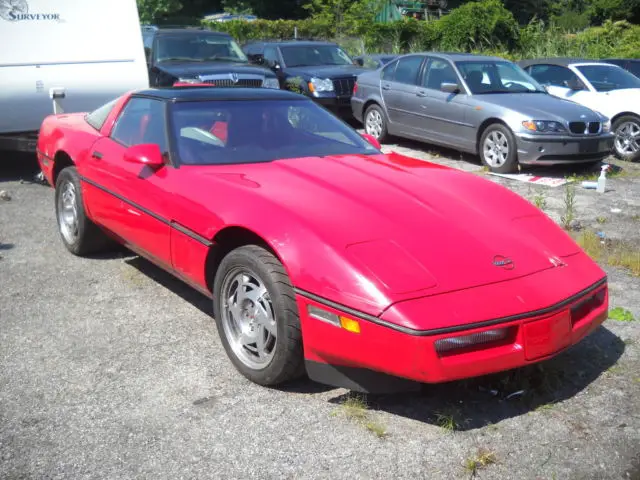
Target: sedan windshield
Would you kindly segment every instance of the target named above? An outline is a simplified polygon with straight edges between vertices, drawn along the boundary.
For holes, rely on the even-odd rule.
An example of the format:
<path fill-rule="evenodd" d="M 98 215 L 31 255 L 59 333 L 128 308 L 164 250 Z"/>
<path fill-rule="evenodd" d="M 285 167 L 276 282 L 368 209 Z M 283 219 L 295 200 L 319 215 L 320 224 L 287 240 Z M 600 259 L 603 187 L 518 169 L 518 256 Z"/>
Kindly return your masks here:
<path fill-rule="evenodd" d="M 282 159 L 349 154 L 375 154 L 380 152 L 350 127 L 313 101 L 292 99 L 294 100 L 218 100 L 190 102 L 178 102 L 172 105 L 172 132 L 180 162 L 189 165 L 212 165 L 266 162 Z"/>
<path fill-rule="evenodd" d="M 331 45 L 297 45 L 295 46 L 289 46 L 281 47 L 281 50 L 285 65 L 289 67 L 332 65 L 348 65 L 353 64 L 353 61 L 346 52 L 337 46 Z"/>
<path fill-rule="evenodd" d="M 473 94 L 519 93 L 546 93 L 546 90 L 516 64 L 506 61 L 460 61 L 455 63 L 462 74 L 465 81 Z"/>
<path fill-rule="evenodd" d="M 620 89 L 640 88 L 640 79 L 620 67 L 609 65 L 585 65 L 575 67 L 591 84 L 598 92 L 603 92 Z"/>
<path fill-rule="evenodd" d="M 234 40 L 229 37 L 218 35 L 213 35 L 204 33 L 200 35 L 162 35 L 157 38 L 158 42 L 156 50 L 156 59 L 158 62 L 169 61 L 183 61 L 192 62 L 215 61 L 217 60 L 230 62 L 247 63 L 248 59 L 239 46 Z"/>

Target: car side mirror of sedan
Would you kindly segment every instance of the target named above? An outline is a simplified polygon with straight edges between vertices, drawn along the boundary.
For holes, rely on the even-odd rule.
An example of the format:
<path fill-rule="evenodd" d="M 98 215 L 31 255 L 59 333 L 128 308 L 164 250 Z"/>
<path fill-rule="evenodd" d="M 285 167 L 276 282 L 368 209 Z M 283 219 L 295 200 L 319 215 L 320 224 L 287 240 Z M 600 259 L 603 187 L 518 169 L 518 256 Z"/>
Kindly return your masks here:
<path fill-rule="evenodd" d="M 159 146 L 156 144 L 139 144 L 126 148 L 124 155 L 124 161 L 131 163 L 135 163 L 148 166 L 152 168 L 159 168 L 165 164 L 162 153 Z"/>
<path fill-rule="evenodd" d="M 449 93 L 455 94 L 460 92 L 460 88 L 458 84 L 456 83 L 447 82 L 443 82 L 440 86 L 440 90 L 444 92 Z"/>
<path fill-rule="evenodd" d="M 378 140 L 370 134 L 362 133 L 361 136 L 368 142 L 372 145 L 379 150 L 382 148 L 382 147 Z"/>

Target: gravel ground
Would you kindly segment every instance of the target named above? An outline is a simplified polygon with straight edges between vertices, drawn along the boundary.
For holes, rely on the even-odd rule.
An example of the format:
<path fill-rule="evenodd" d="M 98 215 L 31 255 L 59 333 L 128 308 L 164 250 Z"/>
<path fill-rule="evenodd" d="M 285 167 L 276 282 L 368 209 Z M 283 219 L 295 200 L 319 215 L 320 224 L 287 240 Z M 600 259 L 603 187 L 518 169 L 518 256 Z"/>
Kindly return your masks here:
<path fill-rule="evenodd" d="M 0 155 L 0 188 L 12 196 L 0 204 L 0 478 L 76 478 L 413 478 L 429 479 L 476 478 L 491 479 L 640 479 L 640 279 L 620 268 L 604 265 L 610 276 L 611 306 L 627 308 L 637 320 L 629 323 L 611 319 L 581 344 L 540 366 L 447 385 L 426 386 L 421 393 L 370 397 L 363 409 L 348 391 L 302 381 L 282 391 L 258 387 L 241 378 L 227 359 L 212 322 L 209 301 L 147 262 L 125 251 L 95 259 L 78 259 L 67 253 L 59 240 L 54 219 L 52 189 L 30 182 L 35 162 L 31 157 L 10 158 Z M 610 191 L 602 195 L 576 187 L 576 227 L 601 229 L 610 240 L 640 243 L 640 166 L 624 165 L 624 170 L 609 182 Z M 427 153 L 426 146 L 407 142 L 385 147 L 485 175 L 477 160 L 444 150 Z M 538 187 L 486 175 L 527 197 L 544 192 L 548 213 L 556 220 L 563 214 L 564 188 Z"/>

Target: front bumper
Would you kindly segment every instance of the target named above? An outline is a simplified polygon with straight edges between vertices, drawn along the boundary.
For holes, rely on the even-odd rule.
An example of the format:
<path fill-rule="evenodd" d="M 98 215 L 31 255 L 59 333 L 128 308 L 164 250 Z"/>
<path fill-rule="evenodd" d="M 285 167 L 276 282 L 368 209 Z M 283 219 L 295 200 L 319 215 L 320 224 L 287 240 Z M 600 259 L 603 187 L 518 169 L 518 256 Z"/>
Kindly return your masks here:
<path fill-rule="evenodd" d="M 421 383 L 439 383 L 479 376 L 521 367 L 549 359 L 579 342 L 598 327 L 607 317 L 609 299 L 606 277 L 577 294 L 571 295 L 556 304 L 530 312 L 443 329 L 407 332 L 384 325 L 374 319 L 358 319 L 360 331 L 355 333 L 311 317 L 307 314 L 307 305 L 313 305 L 353 319 L 353 313 L 328 306 L 302 294 L 297 297 L 301 318 L 306 366 L 309 377 L 315 381 L 353 390 L 374 393 L 418 389 Z M 505 338 L 492 343 L 484 343 L 445 352 L 438 352 L 435 345 L 438 340 L 505 328 L 508 332 Z M 424 303 L 418 301 L 412 306 L 423 315 L 436 313 L 424 308 L 430 300 L 426 299 Z M 470 310 L 483 301 L 479 298 L 467 298 Z M 464 301 L 459 295 L 453 295 L 452 303 Z M 486 294 L 484 286 L 478 294 Z"/>
<path fill-rule="evenodd" d="M 351 95 L 336 96 L 333 92 L 324 92 L 320 93 L 311 94 L 310 97 L 315 101 L 324 107 L 332 111 L 346 112 L 351 110 Z"/>
<path fill-rule="evenodd" d="M 547 135 L 535 135 L 523 133 L 517 133 L 516 138 L 518 153 L 518 162 L 524 164 L 553 164 L 594 162 L 602 160 L 611 154 L 614 138 L 612 133 L 583 137 Z"/>

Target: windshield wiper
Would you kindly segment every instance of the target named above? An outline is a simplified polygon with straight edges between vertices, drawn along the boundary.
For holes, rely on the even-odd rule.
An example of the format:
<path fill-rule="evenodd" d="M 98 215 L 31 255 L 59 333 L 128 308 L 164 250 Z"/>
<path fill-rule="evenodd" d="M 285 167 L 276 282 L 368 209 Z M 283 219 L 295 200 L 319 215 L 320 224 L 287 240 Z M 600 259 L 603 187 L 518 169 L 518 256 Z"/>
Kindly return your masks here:
<path fill-rule="evenodd" d="M 202 60 L 205 61 L 223 61 L 241 63 L 248 63 L 248 61 L 239 58 L 222 56 L 216 56 L 218 55 L 215 56 L 207 57 Z"/>
<path fill-rule="evenodd" d="M 164 58 L 160 60 L 160 62 L 175 61 L 187 61 L 200 62 L 203 60 L 201 59 L 194 58 L 188 57 L 171 57 L 169 58 Z"/>

